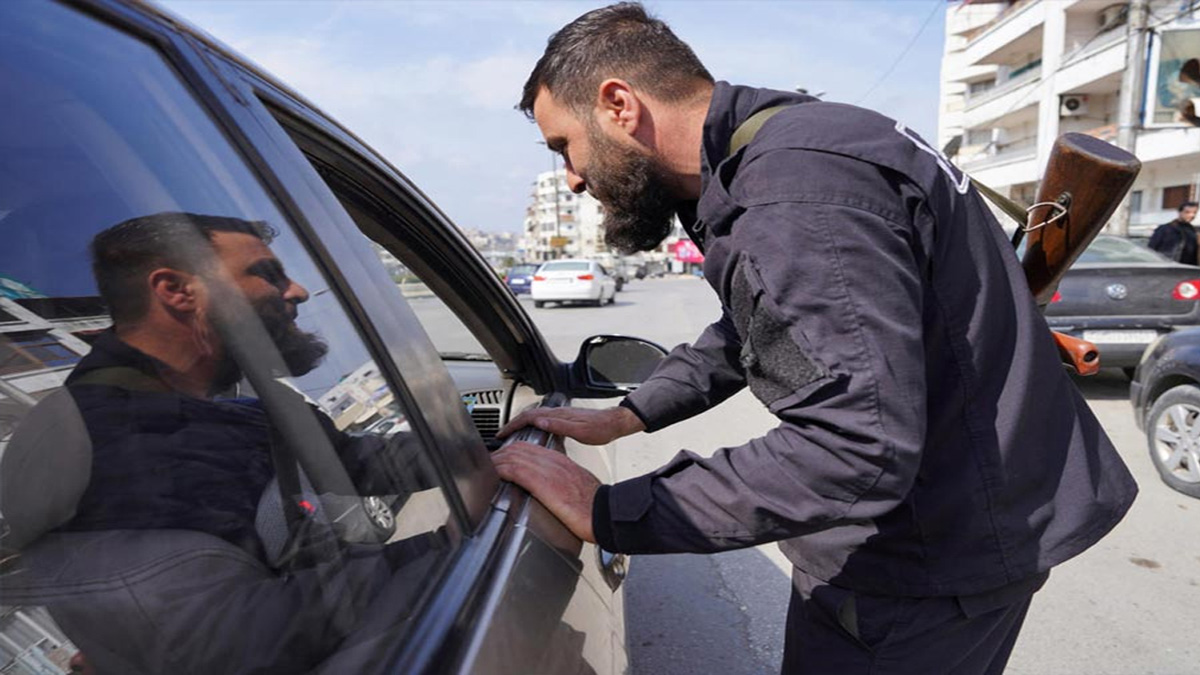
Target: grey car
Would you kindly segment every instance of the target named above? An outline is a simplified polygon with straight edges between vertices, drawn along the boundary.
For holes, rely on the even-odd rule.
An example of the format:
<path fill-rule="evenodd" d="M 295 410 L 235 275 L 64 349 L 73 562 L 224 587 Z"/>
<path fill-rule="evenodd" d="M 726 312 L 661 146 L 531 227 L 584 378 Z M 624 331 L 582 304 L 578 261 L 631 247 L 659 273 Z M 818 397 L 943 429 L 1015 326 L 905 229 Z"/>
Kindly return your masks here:
<path fill-rule="evenodd" d="M 0 669 L 7 673 L 67 672 L 72 666 L 98 673 L 619 673 L 627 670 L 621 590 L 627 561 L 578 540 L 525 492 L 499 480 L 488 457 L 502 423 L 530 406 L 587 405 L 582 399 L 616 396 L 636 386 L 664 353 L 657 345 L 615 335 L 588 338 L 572 364 L 558 361 L 521 306 L 459 231 L 400 171 L 294 92 L 208 37 L 152 6 L 111 0 L 57 2 L 0 3 L 0 344 L 0 603 Z M 115 224 L 157 218 L 262 224 L 253 274 L 298 298 L 289 328 L 321 338 L 328 351 L 314 366 L 292 366 L 281 338 L 229 271 L 169 260 L 149 271 L 132 265 L 124 271 L 136 292 L 186 312 L 199 278 L 214 314 L 259 318 L 244 325 L 194 315 L 193 338 L 161 343 L 173 350 L 227 365 L 235 375 L 210 397 L 185 394 L 145 377 L 167 362 L 146 350 L 138 368 L 102 366 L 100 379 L 83 372 L 105 349 L 129 359 L 128 318 L 114 319 L 93 277 L 88 248 Z M 190 515 L 207 516 L 231 482 L 209 479 L 218 468 L 236 484 L 254 474 L 252 511 L 226 523 L 250 535 L 236 541 L 186 526 Z M 613 463 L 608 451 L 525 431 L 520 437 L 562 450 L 607 482 Z M 405 298 L 379 259 L 386 251 L 432 292 Z M 135 453 L 125 474 L 111 476 L 117 451 Z M 162 514 L 128 506 L 142 499 L 165 506 Z M 233 456 L 245 457 L 246 466 L 211 467 Z M 97 414 L 122 400 L 121 415 Z M 105 297 L 127 301 L 115 285 Z"/>

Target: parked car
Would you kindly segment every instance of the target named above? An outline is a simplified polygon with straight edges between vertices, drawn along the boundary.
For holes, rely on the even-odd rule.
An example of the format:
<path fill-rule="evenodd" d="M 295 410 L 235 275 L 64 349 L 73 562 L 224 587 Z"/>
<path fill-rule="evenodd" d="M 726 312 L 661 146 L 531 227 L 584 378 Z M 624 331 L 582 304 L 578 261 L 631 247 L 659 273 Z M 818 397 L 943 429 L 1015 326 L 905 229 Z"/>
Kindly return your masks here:
<path fill-rule="evenodd" d="M 1175 263 L 1155 252 L 1121 237 L 1103 234 L 1098 236 L 1065 275 L 1046 312 L 1046 318 L 1052 329 L 1095 343 L 1099 349 L 1102 367 L 1120 367 L 1130 376 L 1147 346 L 1157 338 L 1183 327 L 1200 325 L 1200 269 Z"/>
<path fill-rule="evenodd" d="M 525 293 L 529 293 L 532 280 L 534 274 L 538 268 L 538 264 L 517 264 L 512 267 L 505 276 L 505 282 L 509 289 L 515 294 L 519 295 Z"/>
<path fill-rule="evenodd" d="M 1130 387 L 1130 396 L 1136 422 L 1146 433 L 1150 458 L 1163 481 L 1172 488 L 1190 496 L 1200 498 L 1200 327 L 1167 334 L 1155 341 L 1146 351 L 1137 368 Z"/>
<path fill-rule="evenodd" d="M 614 302 L 617 286 L 615 279 L 597 262 L 585 259 L 563 259 L 543 263 L 534 275 L 531 291 L 535 306 L 540 309 L 548 302 L 556 302 L 560 304 L 579 302 L 600 306 Z"/>
<path fill-rule="evenodd" d="M 629 391 L 665 351 L 633 338 L 601 336 L 585 340 L 574 363 L 559 362 L 521 305 L 459 230 L 397 169 L 306 100 L 217 42 L 153 6 L 116 0 L 0 3 L 0 396 L 0 603 L 4 605 L 0 633 L 17 669 L 69 659 L 101 673 L 619 673 L 627 670 L 621 590 L 626 560 L 580 541 L 521 489 L 500 481 L 487 455 L 498 426 L 530 406 L 580 404 Z M 152 241 L 173 252 L 145 267 L 116 265 L 102 301 L 87 252 L 102 231 L 111 250 L 140 256 L 124 235 L 171 221 L 185 234 Z M 521 437 L 563 451 L 608 482 L 609 452 L 528 430 Z M 395 255 L 433 294 L 405 298 L 367 239 Z M 150 343 L 112 333 L 111 299 L 127 305 L 120 318 L 158 347 L 175 349 L 186 358 L 151 358 Z M 108 352 L 130 363 L 65 383 L 84 358 Z M 148 334 L 141 304 L 181 332 Z M 242 228 L 209 235 L 187 227 L 203 220 Z M 235 498 L 251 509 L 214 516 L 212 504 Z M 121 483 L 117 500 L 96 502 L 93 487 Z M 303 368 L 285 347 L 299 336 L 310 353 Z M 125 412 L 109 419 L 87 412 L 96 400 Z M 134 458 L 137 472 L 113 477 L 110 463 Z M 197 362 L 215 366 L 180 379 L 174 373 Z M 316 335 L 328 346 L 322 361 L 309 339 Z M 235 538 L 212 533 L 226 526 L 242 534 Z M 133 506 L 160 502 L 162 512 Z M 611 285 L 596 298 L 612 300 Z"/>

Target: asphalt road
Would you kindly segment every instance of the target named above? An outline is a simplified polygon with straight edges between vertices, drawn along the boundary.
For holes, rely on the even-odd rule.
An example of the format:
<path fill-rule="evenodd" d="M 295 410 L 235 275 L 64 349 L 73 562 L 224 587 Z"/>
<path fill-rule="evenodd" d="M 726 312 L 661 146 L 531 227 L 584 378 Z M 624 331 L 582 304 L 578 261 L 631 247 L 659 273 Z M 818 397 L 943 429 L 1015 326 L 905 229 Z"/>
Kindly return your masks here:
<path fill-rule="evenodd" d="M 1149 462 L 1144 438 L 1133 423 L 1125 379 L 1117 371 L 1077 381 L 1139 482 L 1141 494 L 1127 518 L 1101 543 L 1055 570 L 1046 588 L 1037 595 L 1007 672 L 1012 675 L 1190 675 L 1200 672 L 1200 500 L 1185 498 L 1162 485 Z M 634 557 L 626 587 L 626 622 L 632 672 L 636 675 L 691 675 L 699 672 L 738 675 L 776 674 L 781 660 L 785 612 L 790 592 L 790 566 L 774 545 L 710 556 L 680 555 Z M 523 301 L 557 353 L 566 360 L 573 358 L 585 336 L 601 333 L 636 335 L 670 346 L 692 339 L 719 314 L 719 304 L 705 282 L 693 277 L 635 281 L 618 294 L 616 305 L 598 308 L 570 307 L 534 309 L 527 295 Z M 622 442 L 619 477 L 632 477 L 658 467 L 683 448 L 705 455 L 720 447 L 739 444 L 773 427 L 773 420 L 747 391 L 703 415 L 652 435 L 639 435 Z"/>

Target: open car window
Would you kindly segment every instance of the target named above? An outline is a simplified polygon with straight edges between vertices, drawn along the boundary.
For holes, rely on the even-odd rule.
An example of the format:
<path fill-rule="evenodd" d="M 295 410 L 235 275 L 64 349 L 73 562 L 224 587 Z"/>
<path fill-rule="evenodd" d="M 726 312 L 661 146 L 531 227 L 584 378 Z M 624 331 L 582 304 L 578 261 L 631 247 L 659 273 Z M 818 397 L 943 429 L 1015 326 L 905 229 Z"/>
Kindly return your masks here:
<path fill-rule="evenodd" d="M 0 666 L 7 672 L 61 672 L 78 653 L 99 672 L 306 672 L 319 665 L 332 672 L 361 672 L 404 638 L 461 540 L 462 508 L 453 484 L 444 478 L 420 412 L 404 402 L 403 384 L 374 353 L 347 309 L 347 296 L 310 252 L 317 243 L 297 231 L 166 58 L 147 43 L 58 3 L 0 4 L 0 232 L 0 487 L 4 564 L 0 572 Z"/>

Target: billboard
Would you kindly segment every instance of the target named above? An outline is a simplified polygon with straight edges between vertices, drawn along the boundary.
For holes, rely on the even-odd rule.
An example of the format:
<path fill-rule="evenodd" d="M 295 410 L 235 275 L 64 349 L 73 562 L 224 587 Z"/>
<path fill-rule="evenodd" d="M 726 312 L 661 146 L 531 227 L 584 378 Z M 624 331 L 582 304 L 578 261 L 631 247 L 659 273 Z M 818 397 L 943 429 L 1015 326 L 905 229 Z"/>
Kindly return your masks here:
<path fill-rule="evenodd" d="M 1197 124 L 1196 105 L 1200 100 L 1200 29 L 1164 30 L 1159 35 L 1158 59 L 1151 118 L 1148 122 L 1159 124 L 1186 123 Z"/>

